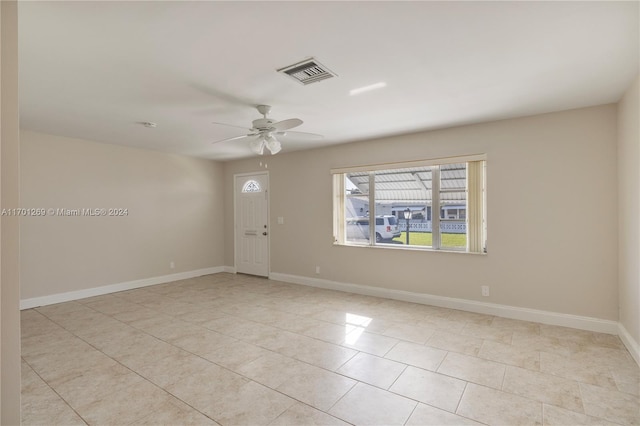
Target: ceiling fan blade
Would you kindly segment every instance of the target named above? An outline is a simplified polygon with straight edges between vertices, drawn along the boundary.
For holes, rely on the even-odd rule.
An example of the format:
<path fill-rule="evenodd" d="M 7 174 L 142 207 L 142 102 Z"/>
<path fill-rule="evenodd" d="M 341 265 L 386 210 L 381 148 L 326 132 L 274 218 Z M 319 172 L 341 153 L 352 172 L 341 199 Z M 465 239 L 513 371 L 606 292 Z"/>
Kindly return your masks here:
<path fill-rule="evenodd" d="M 252 129 L 240 126 L 233 125 L 231 124 L 216 122 L 212 122 L 212 124 L 221 125 L 237 128 L 239 128 L 247 131 L 251 131 Z"/>
<path fill-rule="evenodd" d="M 301 125 L 303 122 L 302 120 L 295 118 L 291 118 L 293 119 L 289 119 L 277 122 L 272 125 L 277 131 L 281 131 L 290 129 Z"/>
<path fill-rule="evenodd" d="M 287 138 L 305 139 L 312 140 L 319 140 L 324 139 L 324 136 L 319 134 L 305 132 L 293 131 L 287 131 L 285 132 L 281 132 L 275 133 L 280 136 Z"/>
<path fill-rule="evenodd" d="M 230 141 L 235 140 L 256 136 L 258 134 L 246 134 L 248 135 L 244 135 L 228 138 L 212 142 L 212 144 L 216 144 L 218 143 Z"/>

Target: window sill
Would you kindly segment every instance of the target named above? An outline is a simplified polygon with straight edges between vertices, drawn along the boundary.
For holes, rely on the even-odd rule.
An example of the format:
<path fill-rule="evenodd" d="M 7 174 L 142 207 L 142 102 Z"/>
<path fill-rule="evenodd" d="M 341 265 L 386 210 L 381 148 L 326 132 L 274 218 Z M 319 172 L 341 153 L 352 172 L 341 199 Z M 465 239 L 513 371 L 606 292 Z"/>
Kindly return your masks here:
<path fill-rule="evenodd" d="M 485 256 L 488 254 L 485 252 L 472 252 L 460 250 L 446 249 L 435 249 L 428 247 L 423 247 L 415 246 L 407 247 L 402 245 L 384 244 L 368 245 L 370 244 L 350 244 L 348 243 L 342 244 L 335 242 L 333 244 L 334 246 L 345 247 L 367 248 L 378 249 L 399 250 L 410 251 L 427 252 L 444 253 L 452 253 L 457 254 L 476 255 Z"/>

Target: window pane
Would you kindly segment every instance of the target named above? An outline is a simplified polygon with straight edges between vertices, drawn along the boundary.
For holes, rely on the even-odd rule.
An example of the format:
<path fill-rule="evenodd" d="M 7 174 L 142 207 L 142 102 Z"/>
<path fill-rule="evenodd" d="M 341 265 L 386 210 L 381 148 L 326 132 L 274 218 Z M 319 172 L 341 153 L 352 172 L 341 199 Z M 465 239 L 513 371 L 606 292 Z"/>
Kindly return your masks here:
<path fill-rule="evenodd" d="M 467 167 L 465 162 L 458 164 L 448 164 L 440 166 L 440 214 L 441 248 L 446 249 L 466 249 L 467 243 L 467 225 L 466 221 L 467 213 Z"/>
<path fill-rule="evenodd" d="M 431 206 L 431 183 L 432 175 L 430 166 L 412 168 L 383 170 L 375 171 L 376 244 L 392 244 L 430 247 L 432 243 L 430 210 Z M 411 219 L 409 219 L 409 234 L 407 239 L 407 220 L 404 215 L 407 211 L 411 213 Z"/>
<path fill-rule="evenodd" d="M 345 176 L 345 201 L 344 206 L 345 210 L 344 214 L 345 220 L 345 241 L 349 243 L 368 243 L 369 239 L 369 199 L 368 194 L 369 188 L 369 177 L 368 173 L 347 173 Z"/>
<path fill-rule="evenodd" d="M 485 161 L 449 163 L 444 158 L 441 164 L 420 165 L 405 162 L 405 166 L 387 164 L 385 168 L 373 166 L 373 170 L 358 169 L 334 174 L 334 233 L 336 242 L 365 245 L 391 245 L 462 251 L 486 252 Z"/>

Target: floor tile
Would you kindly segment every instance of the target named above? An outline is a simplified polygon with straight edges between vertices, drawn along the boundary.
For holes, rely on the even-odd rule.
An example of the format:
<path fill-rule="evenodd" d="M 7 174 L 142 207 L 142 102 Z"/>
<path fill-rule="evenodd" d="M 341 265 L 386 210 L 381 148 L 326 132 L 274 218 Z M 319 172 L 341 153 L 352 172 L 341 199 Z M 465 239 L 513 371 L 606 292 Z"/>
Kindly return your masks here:
<path fill-rule="evenodd" d="M 590 345 L 581 345 L 579 350 L 571 353 L 571 359 L 580 363 L 597 364 L 610 367 L 611 368 L 619 368 L 634 369 L 638 368 L 638 364 L 632 358 L 628 351 Z"/>
<path fill-rule="evenodd" d="M 452 352 L 449 352 L 437 370 L 436 372 L 471 382 L 499 389 L 501 388 L 505 372 L 505 365 L 502 364 Z"/>
<path fill-rule="evenodd" d="M 258 339 L 251 342 L 255 345 L 287 356 L 291 356 L 307 347 L 308 347 L 317 343 L 324 343 L 314 339 L 295 333 L 284 330 L 280 330 L 274 334 L 264 335 Z"/>
<path fill-rule="evenodd" d="M 269 351 L 252 344 L 240 341 L 235 341 L 224 345 L 201 355 L 203 358 L 234 371 L 242 364 L 249 362 L 269 352 Z"/>
<path fill-rule="evenodd" d="M 562 408 L 547 404 L 543 404 L 543 415 L 544 425 L 555 426 L 570 426 L 574 425 L 591 426 L 614 426 L 615 424 L 599 418 L 588 416 L 582 413 L 579 413 Z"/>
<path fill-rule="evenodd" d="M 434 328 L 440 331 L 444 331 L 448 333 L 459 333 L 466 324 L 464 321 L 447 319 L 447 314 L 444 316 L 430 316 L 421 320 L 416 321 L 418 326 L 424 326 L 430 328 Z"/>
<path fill-rule="evenodd" d="M 263 355 L 240 366 L 234 370 L 235 372 L 264 385 L 274 389 L 283 383 L 289 380 L 307 368 L 309 367 L 300 361 L 285 356 L 274 352 L 268 352 Z"/>
<path fill-rule="evenodd" d="M 92 369 L 79 376 L 67 381 L 54 384 L 56 392 L 72 406 L 77 407 L 99 401 L 107 395 L 113 393 L 127 390 L 134 386 L 138 385 L 144 381 L 141 377 L 118 364 L 116 367 Z"/>
<path fill-rule="evenodd" d="M 34 340 L 38 337 L 46 337 L 54 333 L 63 334 L 70 334 L 69 332 L 40 313 L 32 309 L 25 311 L 21 311 L 21 338 L 23 341 L 23 347 L 25 339 L 32 339 Z"/>
<path fill-rule="evenodd" d="M 47 316 L 58 314 L 62 314 L 79 311 L 86 311 L 87 309 L 84 305 L 76 301 L 67 302 L 44 306 L 39 307 L 34 309 L 40 313 Z"/>
<path fill-rule="evenodd" d="M 177 316 L 177 318 L 183 321 L 192 323 L 201 324 L 217 319 L 222 318 L 226 316 L 224 313 L 217 311 L 209 309 L 200 308 L 190 312 L 188 312 Z"/>
<path fill-rule="evenodd" d="M 168 356 L 179 355 L 185 351 L 178 347 L 149 336 L 149 339 L 137 339 L 121 346 L 121 347 L 108 354 L 114 359 L 134 371 L 148 364 Z"/>
<path fill-rule="evenodd" d="M 90 424 L 126 424 L 134 422 L 143 418 L 157 411 L 167 404 L 171 397 L 166 393 L 145 380 L 140 381 L 128 387 L 126 393 L 119 390 L 105 395 L 99 399 L 86 404 L 74 407 L 79 414 Z"/>
<path fill-rule="evenodd" d="M 552 336 L 534 335 L 527 333 L 516 331 L 513 333 L 512 344 L 513 346 L 525 350 L 547 352 L 564 356 L 569 356 L 576 351 L 571 347 L 563 342 L 560 338 Z"/>
<path fill-rule="evenodd" d="M 478 354 L 483 343 L 483 339 L 477 337 L 465 336 L 446 331 L 435 331 L 425 344 L 430 347 L 442 349 L 447 351 L 451 351 L 474 356 Z"/>
<path fill-rule="evenodd" d="M 460 332 L 461 335 L 490 340 L 511 345 L 513 334 L 512 330 L 504 328 L 493 327 L 490 325 L 482 325 L 471 323 L 467 323 Z"/>
<path fill-rule="evenodd" d="M 141 306 L 135 303 L 129 302 L 124 301 L 114 297 L 110 298 L 112 299 L 103 300 L 87 303 L 85 303 L 85 306 L 107 315 L 112 316 L 119 313 L 137 311 Z"/>
<path fill-rule="evenodd" d="M 391 387 L 390 391 L 454 413 L 465 388 L 466 382 L 440 374 L 409 366 L 401 375 Z"/>
<path fill-rule="evenodd" d="M 166 388 L 185 378 L 204 370 L 209 367 L 211 363 L 195 355 L 183 352 L 158 359 L 139 367 L 136 372 L 146 379 L 162 388 Z"/>
<path fill-rule="evenodd" d="M 128 324 L 132 322 L 147 319 L 152 318 L 158 315 L 157 311 L 141 306 L 137 310 L 118 313 L 112 316 L 113 318 Z"/>
<path fill-rule="evenodd" d="M 435 371 L 443 360 L 447 352 L 442 350 L 432 348 L 425 346 L 407 342 L 400 342 L 385 355 L 385 358 L 408 364 L 428 370 Z"/>
<path fill-rule="evenodd" d="M 357 351 L 352 349 L 320 341 L 311 341 L 304 345 L 293 347 L 291 353 L 293 357 L 301 361 L 323 368 L 334 371 L 356 355 Z"/>
<path fill-rule="evenodd" d="M 356 381 L 334 373 L 312 366 L 309 366 L 295 376 L 278 386 L 277 390 L 289 396 L 323 411 L 327 410 L 332 406 L 356 384 Z"/>
<path fill-rule="evenodd" d="M 251 381 L 233 391 L 216 395 L 201 411 L 223 425 L 268 425 L 289 408 L 295 404 L 295 400 L 255 382 Z"/>
<path fill-rule="evenodd" d="M 59 424 L 70 425 L 84 425 L 86 424 L 71 407 L 31 370 L 26 376 L 23 374 L 22 386 L 23 388 L 21 402 L 22 424 L 31 425 Z"/>
<path fill-rule="evenodd" d="M 69 351 L 61 354 L 51 355 L 51 359 L 46 364 L 43 359 L 33 363 L 30 359 L 26 359 L 42 378 L 54 388 L 60 384 L 91 372 L 98 372 L 102 370 L 112 368 L 111 375 L 115 376 L 121 373 L 127 373 L 130 371 L 118 363 L 118 362 L 98 351 L 84 352 Z M 60 355 L 64 356 L 61 360 Z"/>
<path fill-rule="evenodd" d="M 459 404 L 456 414 L 487 424 L 504 425 L 542 425 L 542 404 L 536 401 L 486 387 L 469 383 Z"/>
<path fill-rule="evenodd" d="M 540 370 L 540 352 L 528 350 L 524 350 L 514 346 L 489 340 L 485 340 L 482 345 L 477 357 L 519 367 L 525 368 L 536 371 Z"/>
<path fill-rule="evenodd" d="M 415 401 L 400 396 L 374 387 L 363 383 L 358 383 L 332 407 L 329 413 L 346 421 L 355 425 L 403 425 L 411 414 L 416 405 Z"/>
<path fill-rule="evenodd" d="M 21 311 L 22 372 L 22 415 L 26 424 L 225 424 L 380 424 L 471 424 L 475 421 L 490 424 L 561 424 L 638 424 L 640 369 L 617 336 L 546 325 L 405 302 L 289 284 L 238 274 L 221 273 Z"/>
<path fill-rule="evenodd" d="M 540 335 L 540 324 L 538 323 L 512 319 L 499 317 L 494 317 L 491 323 L 491 327 L 506 329 L 513 331 L 533 335 Z"/>
<path fill-rule="evenodd" d="M 626 350 L 626 348 L 621 340 L 619 336 L 610 334 L 602 333 L 594 333 L 591 338 L 589 343 L 598 346 L 606 347 L 614 349 L 622 350 Z"/>
<path fill-rule="evenodd" d="M 347 324 L 347 318 L 348 312 L 336 310 L 324 309 L 317 312 L 311 316 L 312 318 L 323 321 L 329 322 L 334 324 L 343 325 Z"/>
<path fill-rule="evenodd" d="M 240 388 L 248 383 L 250 380 L 216 365 L 210 365 L 204 369 L 192 374 L 166 386 L 166 390 L 171 394 L 202 412 L 211 405 L 212 401 L 225 394 L 233 394 Z"/>
<path fill-rule="evenodd" d="M 189 352 L 199 355 L 203 355 L 214 351 L 222 346 L 235 342 L 237 339 L 210 330 L 204 329 L 204 328 L 196 333 L 191 334 L 175 339 L 170 343 Z"/>
<path fill-rule="evenodd" d="M 161 340 L 168 342 L 172 342 L 178 339 L 182 339 L 189 335 L 200 333 L 202 329 L 201 327 L 195 324 L 178 320 L 172 317 L 164 317 L 158 318 L 158 322 L 148 325 L 141 330 Z M 130 324 L 135 327 L 138 327 L 139 322 L 134 322 Z"/>
<path fill-rule="evenodd" d="M 427 327 L 409 324 L 390 322 L 388 321 L 381 334 L 394 338 L 419 344 L 425 344 L 430 337 L 434 334 L 435 330 L 436 329 Z M 371 327 L 367 328 L 371 330 Z"/>
<path fill-rule="evenodd" d="M 378 356 L 383 356 L 395 345 L 399 342 L 397 339 L 368 332 L 360 332 L 360 328 L 357 327 L 353 330 L 348 334 L 347 334 L 342 345 L 350 348 L 355 349 Z"/>
<path fill-rule="evenodd" d="M 337 370 L 337 372 L 352 378 L 387 390 L 395 381 L 408 365 L 364 353 L 359 353 Z"/>
<path fill-rule="evenodd" d="M 612 422 L 628 425 L 640 425 L 640 402 L 637 396 L 603 388 L 597 386 L 580 383 L 580 389 L 584 404 L 584 409 L 586 414 L 592 416 L 602 418 Z"/>
<path fill-rule="evenodd" d="M 337 344 L 344 342 L 347 334 L 355 328 L 352 326 L 344 325 L 340 325 L 318 321 L 318 323 L 312 326 L 306 328 L 301 332 L 306 336 Z"/>
<path fill-rule="evenodd" d="M 406 423 L 406 426 L 434 426 L 449 425 L 453 426 L 468 425 L 481 425 L 481 423 L 460 416 L 425 404 L 419 403 Z"/>
<path fill-rule="evenodd" d="M 583 404 L 578 383 L 575 381 L 542 373 L 509 366 L 505 375 L 503 390 L 515 394 L 527 397 L 542 402 L 579 412 L 584 412 Z"/>
<path fill-rule="evenodd" d="M 306 317 L 286 312 L 279 312 L 277 317 L 265 323 L 283 330 L 294 332 L 302 333 L 306 330 L 319 324 L 321 321 Z"/>
<path fill-rule="evenodd" d="M 636 396 L 640 396 L 640 368 L 612 367 L 610 367 L 610 371 L 613 377 L 619 391 L 631 394 Z"/>
<path fill-rule="evenodd" d="M 297 402 L 270 423 L 270 426 L 298 426 L 303 425 L 316 426 L 348 426 L 348 423 L 321 411 L 313 408 L 303 403 Z"/>
<path fill-rule="evenodd" d="M 584 330 L 578 330 L 571 328 L 545 324 L 540 324 L 540 335 L 545 336 L 551 336 L 570 341 L 581 345 L 591 343 L 596 339 L 595 335 L 601 334 L 590 331 Z"/>
<path fill-rule="evenodd" d="M 451 310 L 448 319 L 453 320 L 463 321 L 466 323 L 471 323 L 481 325 L 490 325 L 493 320 L 493 316 L 477 313 L 459 310 Z"/>
<path fill-rule="evenodd" d="M 570 358 L 544 352 L 540 354 L 540 370 L 541 372 L 578 381 L 612 389 L 616 389 L 616 383 L 610 369 L 606 366 L 595 363 L 579 362 Z"/>

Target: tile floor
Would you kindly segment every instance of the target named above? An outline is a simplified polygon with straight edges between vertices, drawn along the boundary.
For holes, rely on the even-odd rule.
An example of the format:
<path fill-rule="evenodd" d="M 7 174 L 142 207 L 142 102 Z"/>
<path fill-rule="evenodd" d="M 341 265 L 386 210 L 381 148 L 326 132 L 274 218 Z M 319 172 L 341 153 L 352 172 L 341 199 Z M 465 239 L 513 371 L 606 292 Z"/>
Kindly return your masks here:
<path fill-rule="evenodd" d="M 24 424 L 62 425 L 87 424 L 118 425 L 297 425 L 441 425 L 458 424 L 639 425 L 639 368 L 616 336 L 519 321 L 454 310 L 306 287 L 240 275 L 218 274 L 22 311 L 22 418 Z"/>

